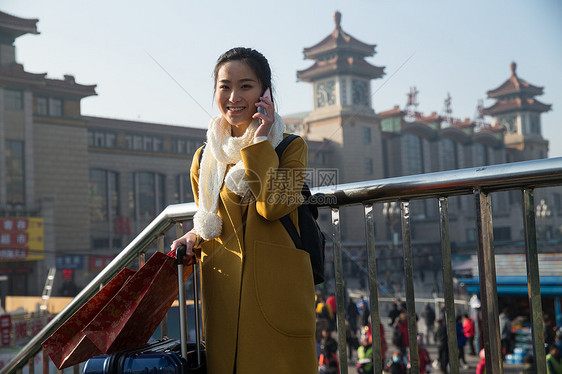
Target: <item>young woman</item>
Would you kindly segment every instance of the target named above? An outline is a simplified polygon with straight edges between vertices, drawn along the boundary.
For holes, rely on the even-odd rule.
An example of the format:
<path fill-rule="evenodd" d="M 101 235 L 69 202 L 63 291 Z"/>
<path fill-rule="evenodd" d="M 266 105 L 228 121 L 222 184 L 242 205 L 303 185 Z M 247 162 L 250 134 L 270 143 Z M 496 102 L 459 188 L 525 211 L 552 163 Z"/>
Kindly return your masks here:
<path fill-rule="evenodd" d="M 291 142 L 279 160 L 274 148 L 283 140 L 285 127 L 280 117 L 275 111 L 274 100 L 263 95 L 267 88 L 271 89 L 271 70 L 265 57 L 257 51 L 247 48 L 234 48 L 219 57 L 214 72 L 216 104 L 222 114 L 211 121 L 207 134 L 207 145 L 195 153 L 191 168 L 191 180 L 198 211 L 194 218 L 194 230 L 173 242 L 172 249 L 185 243 L 188 255 L 194 254 L 194 248 L 200 248 L 202 269 L 202 296 L 208 372 L 213 374 L 254 373 L 317 373 L 315 334 L 314 284 L 309 255 L 304 251 L 297 249 L 279 219 L 288 214 L 298 228 L 297 208 L 301 202 L 302 172 L 307 166 L 307 147 L 301 137 Z M 265 113 L 258 112 L 258 107 L 264 108 Z"/>

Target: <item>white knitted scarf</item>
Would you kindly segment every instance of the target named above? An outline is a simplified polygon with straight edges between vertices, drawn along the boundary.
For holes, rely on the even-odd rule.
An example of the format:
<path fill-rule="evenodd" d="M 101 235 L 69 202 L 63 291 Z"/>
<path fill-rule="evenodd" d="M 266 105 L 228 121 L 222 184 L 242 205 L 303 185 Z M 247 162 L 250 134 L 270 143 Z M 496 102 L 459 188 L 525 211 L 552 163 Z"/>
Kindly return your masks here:
<path fill-rule="evenodd" d="M 194 217 L 194 228 L 196 233 L 206 240 L 213 239 L 219 237 L 222 231 L 222 220 L 218 214 L 219 194 L 224 181 L 226 187 L 237 195 L 243 197 L 250 191 L 243 163 L 241 159 L 241 149 L 253 143 L 255 133 L 259 125 L 259 119 L 255 119 L 248 127 L 243 136 L 234 138 L 231 134 L 231 126 L 221 115 L 211 120 L 207 134 L 207 143 L 199 167 L 199 199 L 198 210 Z M 267 138 L 274 148 L 283 140 L 283 134 L 285 130 L 285 126 L 280 116 L 275 112 L 274 123 Z M 233 165 L 226 174 L 227 165 Z"/>

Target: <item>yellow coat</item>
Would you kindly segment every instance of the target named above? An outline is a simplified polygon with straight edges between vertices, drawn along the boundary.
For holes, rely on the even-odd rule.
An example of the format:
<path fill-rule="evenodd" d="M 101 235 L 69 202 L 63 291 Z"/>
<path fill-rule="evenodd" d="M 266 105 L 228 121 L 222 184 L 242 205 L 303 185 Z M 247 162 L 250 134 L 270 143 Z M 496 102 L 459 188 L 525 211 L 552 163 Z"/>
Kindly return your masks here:
<path fill-rule="evenodd" d="M 303 139 L 299 138 L 291 142 L 285 151 L 280 163 L 275 150 L 267 140 L 242 148 L 241 153 L 250 187 L 256 200 L 247 204 L 240 204 L 240 198 L 223 185 L 220 194 L 219 213 L 223 222 L 222 232 L 219 238 L 201 243 L 203 320 L 207 347 L 207 365 L 209 374 L 276 374 L 300 374 L 317 373 L 315 332 L 314 284 L 309 256 L 306 252 L 295 248 L 292 239 L 278 219 L 289 213 L 297 228 L 297 213 L 304 174 L 290 171 L 304 171 L 307 165 L 307 146 Z M 196 203 L 198 203 L 199 149 L 194 155 L 191 171 L 191 179 Z M 243 214 L 246 210 L 246 224 L 244 229 Z"/>

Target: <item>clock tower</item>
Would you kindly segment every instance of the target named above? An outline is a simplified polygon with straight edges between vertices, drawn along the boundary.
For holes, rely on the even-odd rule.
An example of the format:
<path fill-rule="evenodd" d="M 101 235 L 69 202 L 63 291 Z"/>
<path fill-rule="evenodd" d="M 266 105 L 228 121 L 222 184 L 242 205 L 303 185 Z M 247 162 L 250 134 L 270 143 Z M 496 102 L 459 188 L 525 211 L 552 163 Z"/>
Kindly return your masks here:
<path fill-rule="evenodd" d="M 359 111 L 364 114 L 374 114 L 371 103 L 370 80 L 381 78 L 384 74 L 384 67 L 375 66 L 365 61 L 365 57 L 374 56 L 376 45 L 367 44 L 360 41 L 343 31 L 341 24 L 341 13 L 336 12 L 334 16 L 335 22 L 335 28 L 332 33 L 317 44 L 304 50 L 304 55 L 306 59 L 314 60 L 314 64 L 309 68 L 297 72 L 297 77 L 299 81 L 312 83 L 313 87 L 314 107 L 320 116 L 324 113 L 335 110 L 348 110 Z"/>
<path fill-rule="evenodd" d="M 548 158 L 548 141 L 543 138 L 541 128 L 541 113 L 551 110 L 551 105 L 540 102 L 534 97 L 543 94 L 543 87 L 534 86 L 517 76 L 516 69 L 516 62 L 510 64 L 511 74 L 510 78 L 497 88 L 487 92 L 488 98 L 497 100 L 492 106 L 483 109 L 483 114 L 492 116 L 492 126 L 498 125 L 504 128 L 505 134 L 504 140 L 509 152 L 510 161 L 519 161 L 544 158 Z"/>
<path fill-rule="evenodd" d="M 303 121 L 305 137 L 310 140 L 329 140 L 332 144 L 334 165 L 338 171 L 338 183 L 344 183 L 377 179 L 383 177 L 383 169 L 382 140 L 379 116 L 373 110 L 372 103 L 371 80 L 381 78 L 384 74 L 384 67 L 374 66 L 364 59 L 375 55 L 375 45 L 362 42 L 345 32 L 341 25 L 342 14 L 337 11 L 334 16 L 335 28 L 329 35 L 312 47 L 304 48 L 304 58 L 315 61 L 309 68 L 297 72 L 298 81 L 312 83 L 314 108 Z M 346 218 L 342 217 L 342 239 L 348 243 L 352 241 L 360 242 L 364 234 L 364 227 L 351 224 L 361 212 L 360 207 L 357 212 L 351 213 L 352 207 L 342 215 L 355 214 Z"/>

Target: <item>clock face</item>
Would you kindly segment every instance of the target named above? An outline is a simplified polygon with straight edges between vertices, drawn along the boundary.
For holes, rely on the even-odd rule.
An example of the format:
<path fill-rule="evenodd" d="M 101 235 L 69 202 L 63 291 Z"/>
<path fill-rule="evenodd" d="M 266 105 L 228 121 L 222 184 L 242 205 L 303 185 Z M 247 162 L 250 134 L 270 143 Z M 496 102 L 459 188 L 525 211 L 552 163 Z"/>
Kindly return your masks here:
<path fill-rule="evenodd" d="M 355 105 L 369 106 L 369 102 L 368 85 L 366 81 L 358 80 L 352 80 L 352 104 Z"/>
<path fill-rule="evenodd" d="M 516 116 L 508 116 L 501 118 L 500 123 L 507 131 L 509 133 L 517 133 L 516 122 Z"/>
<path fill-rule="evenodd" d="M 317 84 L 316 93 L 316 102 L 318 107 L 323 107 L 333 105 L 335 104 L 335 81 L 324 81 L 326 82 L 321 82 Z"/>

